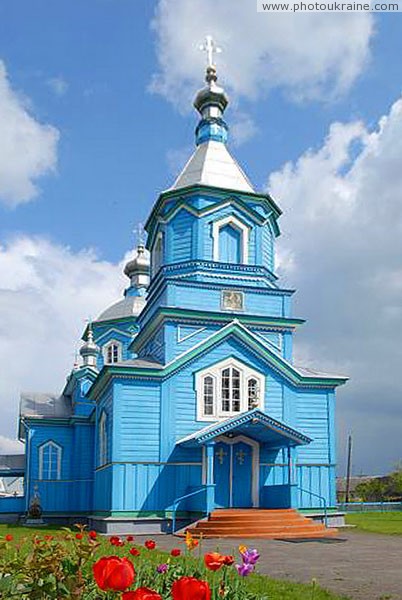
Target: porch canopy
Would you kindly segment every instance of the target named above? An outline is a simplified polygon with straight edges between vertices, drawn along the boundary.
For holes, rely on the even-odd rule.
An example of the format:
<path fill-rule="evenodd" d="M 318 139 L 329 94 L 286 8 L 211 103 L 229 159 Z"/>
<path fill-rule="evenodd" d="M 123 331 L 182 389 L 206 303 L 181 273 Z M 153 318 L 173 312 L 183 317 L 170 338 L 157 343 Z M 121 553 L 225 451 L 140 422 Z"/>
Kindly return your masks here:
<path fill-rule="evenodd" d="M 243 435 L 262 443 L 266 443 L 273 447 L 283 448 L 284 447 L 293 447 L 310 443 L 312 439 L 298 431 L 271 417 L 259 409 L 255 409 L 212 424 L 183 438 L 176 443 L 185 447 L 197 447 L 201 445 L 205 445 L 222 435 L 229 437 L 233 437 L 236 435 Z"/>

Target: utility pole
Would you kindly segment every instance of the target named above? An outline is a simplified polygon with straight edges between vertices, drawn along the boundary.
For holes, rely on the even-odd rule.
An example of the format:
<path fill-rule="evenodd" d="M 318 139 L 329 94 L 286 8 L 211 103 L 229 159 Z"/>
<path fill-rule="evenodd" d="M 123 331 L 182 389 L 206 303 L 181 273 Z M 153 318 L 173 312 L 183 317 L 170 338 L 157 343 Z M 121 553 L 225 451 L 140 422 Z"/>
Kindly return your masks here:
<path fill-rule="evenodd" d="M 350 487 L 351 469 L 352 447 L 352 436 L 353 435 L 349 434 L 348 439 L 348 446 L 347 467 L 346 480 L 346 484 L 345 503 L 349 503 Z"/>

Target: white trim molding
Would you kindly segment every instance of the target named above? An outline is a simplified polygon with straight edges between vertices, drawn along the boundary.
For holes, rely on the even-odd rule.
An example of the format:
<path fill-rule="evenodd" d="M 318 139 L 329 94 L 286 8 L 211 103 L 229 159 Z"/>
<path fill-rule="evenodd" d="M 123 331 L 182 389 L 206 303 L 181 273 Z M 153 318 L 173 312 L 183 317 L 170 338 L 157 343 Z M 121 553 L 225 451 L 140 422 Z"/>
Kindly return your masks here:
<path fill-rule="evenodd" d="M 55 480 L 53 479 L 61 480 L 61 470 L 62 448 L 61 446 L 52 440 L 49 440 L 39 446 L 39 480 Z M 56 477 L 52 477 L 52 455 L 54 451 L 56 454 Z M 47 467 L 47 472 L 44 472 L 44 452 L 49 448 L 49 459 Z"/>
<path fill-rule="evenodd" d="M 111 339 L 102 347 L 102 352 L 104 364 L 108 365 L 120 362 L 122 361 L 122 351 L 123 343 L 116 339 Z M 116 356 L 117 360 L 114 360 L 115 355 L 115 351 L 112 350 L 113 355 L 112 356 L 113 360 L 109 360 L 109 351 L 114 345 L 116 349 Z"/>
<path fill-rule="evenodd" d="M 251 409 L 258 408 L 264 409 L 265 387 L 265 375 L 258 371 L 233 358 L 229 358 L 219 362 L 196 373 L 195 376 L 195 383 L 197 406 L 197 421 L 214 421 L 226 419 L 229 417 L 246 412 Z M 233 386 L 233 375 L 235 372 L 236 382 L 236 395 L 232 388 L 229 392 L 229 397 L 224 400 L 230 404 L 228 411 L 223 409 L 223 379 L 224 375 L 222 371 L 226 371 L 230 369 L 231 385 L 231 389 Z M 256 381 L 255 391 L 253 395 L 252 406 L 249 405 L 249 381 L 254 378 Z M 208 384 L 208 405 L 211 409 L 206 410 L 205 395 L 205 385 Z M 211 380 L 205 381 L 208 377 L 212 378 L 212 390 L 211 388 Z M 211 391 L 212 393 L 212 403 L 211 400 Z"/>
<path fill-rule="evenodd" d="M 241 248 L 242 264 L 248 264 L 249 260 L 249 241 L 250 227 L 244 223 L 234 215 L 230 215 L 228 216 L 213 222 L 212 227 L 213 249 L 213 260 L 218 263 L 220 259 L 219 254 L 219 233 L 221 228 L 227 225 L 231 225 L 242 233 L 242 246 Z"/>

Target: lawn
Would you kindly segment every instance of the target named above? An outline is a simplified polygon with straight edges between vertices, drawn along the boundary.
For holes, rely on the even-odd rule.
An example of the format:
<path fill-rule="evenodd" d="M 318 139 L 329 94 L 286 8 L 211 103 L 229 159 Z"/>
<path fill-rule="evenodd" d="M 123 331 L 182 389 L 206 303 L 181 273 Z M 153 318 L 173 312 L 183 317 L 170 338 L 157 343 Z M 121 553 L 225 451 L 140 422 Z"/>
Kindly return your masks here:
<path fill-rule="evenodd" d="M 244 580 L 248 592 L 255 594 L 258 598 L 270 600 L 347 600 L 346 596 L 339 596 L 323 589 L 314 583 L 310 585 L 300 584 L 272 579 L 263 575 L 253 574 Z M 163 550 L 163 543 L 158 550 L 149 551 L 138 545 L 141 553 L 139 557 L 131 557 L 126 546 L 122 548 L 111 546 L 108 538 L 103 537 L 94 559 L 104 555 L 112 555 L 127 556 L 137 565 L 143 561 L 153 565 L 166 562 L 170 559 L 170 555 Z M 51 535 L 56 538 L 65 536 L 65 532 L 56 527 L 46 527 L 38 529 L 30 529 L 14 525 L 0 525 L 0 538 L 10 533 L 13 537 L 12 545 L 21 544 L 24 549 L 24 540 L 29 537 L 38 536 L 42 539 L 47 535 Z M 187 559 L 194 562 L 194 569 L 204 568 L 203 562 L 197 557 L 202 555 L 202 551 L 198 549 L 194 552 L 194 556 Z M 178 546 L 184 550 L 184 544 L 178 540 Z M 212 577 L 217 574 L 211 574 Z"/>
<path fill-rule="evenodd" d="M 380 533 L 390 535 L 402 535 L 402 511 L 400 512 L 377 512 L 355 513 L 346 515 L 346 523 L 355 526 L 358 530 L 373 533 Z"/>

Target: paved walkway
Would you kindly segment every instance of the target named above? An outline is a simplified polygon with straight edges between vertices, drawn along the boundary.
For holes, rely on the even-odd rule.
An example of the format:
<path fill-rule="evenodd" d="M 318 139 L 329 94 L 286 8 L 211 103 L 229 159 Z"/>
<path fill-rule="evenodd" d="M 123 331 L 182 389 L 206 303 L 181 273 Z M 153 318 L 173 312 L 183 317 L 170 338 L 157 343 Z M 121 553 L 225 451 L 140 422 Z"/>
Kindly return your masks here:
<path fill-rule="evenodd" d="M 318 542 L 294 543 L 266 540 L 245 540 L 248 546 L 257 547 L 261 553 L 261 559 L 259 563 L 259 571 L 274 578 L 308 583 L 315 577 L 322 587 L 347 596 L 354 600 L 402 600 L 402 537 L 363 533 L 347 529 L 340 531 L 340 537 L 347 539 L 344 543 L 323 544 Z M 207 550 L 219 548 L 220 552 L 231 553 L 243 540 L 204 540 L 203 547 Z M 178 545 L 178 539 L 171 536 L 156 536 L 157 542 L 162 548 L 171 548 Z M 136 536 L 136 541 L 141 544 L 146 538 L 142 536 Z"/>

